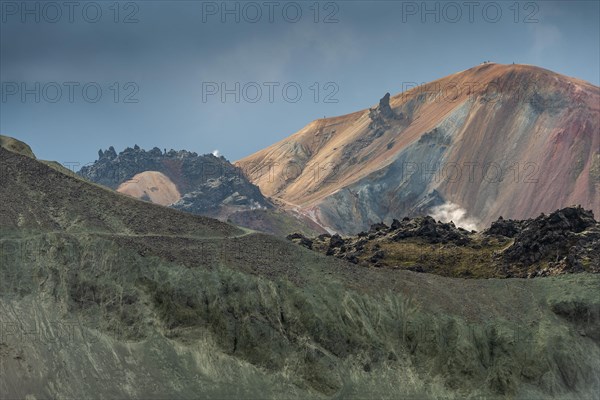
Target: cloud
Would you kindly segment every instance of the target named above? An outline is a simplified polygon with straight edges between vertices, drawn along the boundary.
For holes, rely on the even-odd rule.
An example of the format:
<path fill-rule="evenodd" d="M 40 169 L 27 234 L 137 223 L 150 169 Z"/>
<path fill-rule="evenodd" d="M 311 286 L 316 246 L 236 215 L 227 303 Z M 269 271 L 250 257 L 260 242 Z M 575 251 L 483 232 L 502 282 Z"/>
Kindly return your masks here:
<path fill-rule="evenodd" d="M 478 221 L 471 217 L 466 217 L 467 211 L 454 203 L 448 202 L 446 203 L 431 209 L 430 216 L 437 220 L 447 223 L 452 221 L 457 227 L 461 227 L 467 230 L 478 230 Z"/>
<path fill-rule="evenodd" d="M 535 58 L 539 58 L 548 50 L 560 44 L 563 37 L 562 33 L 557 26 L 553 25 L 537 23 L 538 24 L 532 24 L 533 37 L 532 52 Z"/>
<path fill-rule="evenodd" d="M 352 30 L 338 24 L 324 25 L 306 21 L 296 24 L 281 24 L 269 32 L 258 32 L 254 35 L 243 36 L 240 40 L 234 41 L 223 46 L 213 53 L 210 60 L 199 53 L 196 65 L 202 65 L 202 79 L 207 80 L 213 79 L 226 80 L 276 81 L 289 80 L 289 72 L 300 68 L 306 73 L 328 76 L 329 71 L 334 71 L 361 57 L 360 48 L 367 43 Z"/>
<path fill-rule="evenodd" d="M 214 155 L 216 157 L 220 157 L 221 155 L 220 151 L 217 149 L 216 149 L 212 151 L 212 155 Z"/>

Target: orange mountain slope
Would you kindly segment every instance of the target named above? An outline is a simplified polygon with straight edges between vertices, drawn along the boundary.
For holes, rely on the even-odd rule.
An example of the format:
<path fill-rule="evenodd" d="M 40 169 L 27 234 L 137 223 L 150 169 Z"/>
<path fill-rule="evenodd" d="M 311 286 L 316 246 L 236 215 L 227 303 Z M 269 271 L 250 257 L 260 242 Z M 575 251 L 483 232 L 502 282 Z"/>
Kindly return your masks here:
<path fill-rule="evenodd" d="M 376 107 L 342 116 L 314 121 L 292 136 L 237 162 L 262 192 L 309 216 L 321 224 L 342 233 L 358 232 L 372 223 L 431 211 L 437 206 L 448 204 L 465 209 L 469 217 L 485 226 L 499 217 L 527 218 L 573 204 L 580 204 L 600 215 L 600 87 L 533 66 L 486 63 L 391 97 L 385 96 Z"/>
<path fill-rule="evenodd" d="M 129 180 L 122 183 L 117 189 L 118 192 L 149 201 L 158 204 L 167 206 L 177 202 L 181 197 L 175 184 L 165 175 L 157 171 L 146 171 L 135 175 L 135 176 Z"/>

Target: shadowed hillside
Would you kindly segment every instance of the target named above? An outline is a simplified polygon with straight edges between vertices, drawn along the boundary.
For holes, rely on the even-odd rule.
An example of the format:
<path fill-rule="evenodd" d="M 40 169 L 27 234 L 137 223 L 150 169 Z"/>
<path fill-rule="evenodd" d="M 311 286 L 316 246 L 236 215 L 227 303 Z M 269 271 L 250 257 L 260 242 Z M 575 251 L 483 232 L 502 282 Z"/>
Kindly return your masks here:
<path fill-rule="evenodd" d="M 592 399 L 600 389 L 599 276 L 586 273 L 530 280 L 511 279 L 463 280 L 410 272 L 362 267 L 310 251 L 288 241 L 142 201 L 99 187 L 24 155 L 0 147 L 0 300 L 2 335 L 0 339 L 0 389 L 6 398 L 198 398 L 199 393 L 206 398 L 341 399 L 362 398 L 419 399 L 449 398 Z"/>

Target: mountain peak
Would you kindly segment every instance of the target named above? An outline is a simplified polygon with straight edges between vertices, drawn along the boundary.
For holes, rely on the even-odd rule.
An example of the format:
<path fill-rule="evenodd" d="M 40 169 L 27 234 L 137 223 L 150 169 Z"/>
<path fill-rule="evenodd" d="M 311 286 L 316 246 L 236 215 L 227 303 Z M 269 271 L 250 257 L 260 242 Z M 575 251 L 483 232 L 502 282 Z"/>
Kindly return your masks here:
<path fill-rule="evenodd" d="M 484 224 L 489 224 L 500 215 L 510 218 L 523 219 L 573 204 L 579 204 L 600 213 L 598 173 L 600 169 L 600 122 L 597 117 L 600 110 L 600 87 L 532 65 L 487 63 L 482 64 L 392 96 L 386 93 L 376 107 L 337 117 L 313 122 L 292 136 L 238 162 L 241 167 L 250 171 L 261 191 L 311 216 L 317 222 L 341 233 L 353 233 L 368 228 L 373 222 L 388 221 L 399 216 L 430 213 L 433 208 L 446 204 Z M 300 173 L 293 177 L 284 173 L 290 164 Z M 261 179 L 260 171 L 273 171 L 272 179 Z"/>

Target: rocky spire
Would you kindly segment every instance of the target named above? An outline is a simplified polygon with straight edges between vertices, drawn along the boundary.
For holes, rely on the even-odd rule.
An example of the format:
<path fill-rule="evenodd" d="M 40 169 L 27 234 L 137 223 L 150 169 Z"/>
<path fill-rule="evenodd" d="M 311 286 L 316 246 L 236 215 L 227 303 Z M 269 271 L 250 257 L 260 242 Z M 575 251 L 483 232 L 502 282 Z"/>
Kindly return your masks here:
<path fill-rule="evenodd" d="M 385 117 L 386 118 L 395 118 L 396 116 L 392 109 L 391 109 L 389 101 L 390 99 L 390 94 L 389 92 L 384 95 L 384 97 L 380 99 L 378 109 L 381 115 Z"/>
<path fill-rule="evenodd" d="M 390 105 L 390 93 L 386 93 L 383 98 L 380 99 L 379 104 L 376 108 L 370 110 L 369 116 L 373 122 L 378 122 L 382 123 L 386 120 L 399 120 L 403 119 L 402 113 L 396 114 L 392 109 Z"/>
<path fill-rule="evenodd" d="M 396 114 L 392 109 L 390 105 L 390 93 L 386 93 L 383 98 L 380 99 L 378 106 L 372 109 L 369 109 L 369 116 L 371 120 L 370 127 L 375 132 L 377 137 L 381 136 L 385 130 L 389 129 L 388 121 L 395 120 L 403 120 L 404 118 L 403 113 Z"/>
<path fill-rule="evenodd" d="M 109 159 L 113 159 L 117 157 L 117 154 L 113 146 L 110 146 L 108 150 L 104 151 L 101 148 L 98 152 L 99 158 L 99 160 L 105 158 Z"/>

